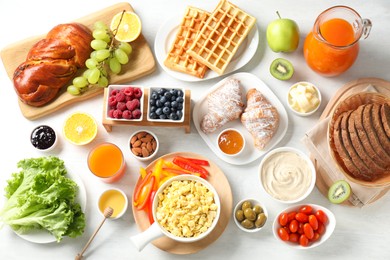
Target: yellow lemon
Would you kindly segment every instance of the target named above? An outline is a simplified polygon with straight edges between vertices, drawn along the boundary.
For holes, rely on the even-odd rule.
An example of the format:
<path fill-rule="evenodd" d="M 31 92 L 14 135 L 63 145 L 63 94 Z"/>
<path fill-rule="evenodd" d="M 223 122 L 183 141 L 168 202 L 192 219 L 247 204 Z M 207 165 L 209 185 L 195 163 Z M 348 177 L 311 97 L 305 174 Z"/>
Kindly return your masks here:
<path fill-rule="evenodd" d="M 137 39 L 141 32 L 141 21 L 137 14 L 134 13 L 129 11 L 125 11 L 119 13 L 114 16 L 111 22 L 110 28 L 114 35 L 115 35 L 115 39 L 122 42 L 131 42 Z"/>
<path fill-rule="evenodd" d="M 96 137 L 97 133 L 97 124 L 94 118 L 90 115 L 86 113 L 81 112 L 77 112 L 70 115 L 65 121 L 63 128 L 63 134 L 65 138 L 71 143 L 78 145 L 84 145 L 89 143 Z"/>

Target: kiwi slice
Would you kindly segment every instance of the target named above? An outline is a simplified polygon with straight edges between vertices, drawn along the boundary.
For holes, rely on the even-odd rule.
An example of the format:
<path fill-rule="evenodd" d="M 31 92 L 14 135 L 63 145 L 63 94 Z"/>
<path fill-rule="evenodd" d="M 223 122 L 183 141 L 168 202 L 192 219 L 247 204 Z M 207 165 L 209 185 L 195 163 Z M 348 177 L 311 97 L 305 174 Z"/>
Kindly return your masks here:
<path fill-rule="evenodd" d="M 294 69 L 292 63 L 285 59 L 281 58 L 276 58 L 271 64 L 270 69 L 270 73 L 276 78 L 280 80 L 287 80 L 291 78 L 294 72 Z"/>
<path fill-rule="evenodd" d="M 329 188 L 328 195 L 328 199 L 333 203 L 338 204 L 343 202 L 349 198 L 351 194 L 351 188 L 349 184 L 349 183 L 344 180 L 339 180 L 332 184 L 333 185 Z"/>

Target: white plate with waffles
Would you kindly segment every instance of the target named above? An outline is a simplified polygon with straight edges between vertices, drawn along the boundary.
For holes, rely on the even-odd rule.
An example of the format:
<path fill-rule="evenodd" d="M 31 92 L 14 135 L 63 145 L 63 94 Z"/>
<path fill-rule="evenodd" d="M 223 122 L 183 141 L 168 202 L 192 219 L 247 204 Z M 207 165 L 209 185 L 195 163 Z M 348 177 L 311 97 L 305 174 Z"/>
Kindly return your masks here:
<path fill-rule="evenodd" d="M 208 80 L 222 76 L 211 70 L 210 69 L 206 71 L 204 78 L 200 78 L 184 73 L 175 71 L 168 68 L 164 65 L 164 60 L 165 60 L 178 31 L 182 17 L 180 15 L 166 21 L 159 29 L 156 36 L 154 46 L 156 58 L 161 67 L 171 76 L 182 81 L 193 82 Z M 250 61 L 256 52 L 259 42 L 259 33 L 256 23 L 244 40 L 227 67 L 224 74 L 225 75 L 240 69 Z"/>
<path fill-rule="evenodd" d="M 254 75 L 249 73 L 236 73 L 220 81 L 211 88 L 205 94 L 195 105 L 193 111 L 193 121 L 197 131 L 212 151 L 221 159 L 231 164 L 238 165 L 242 165 L 250 163 L 260 158 L 278 144 L 282 140 L 286 133 L 288 126 L 288 116 L 284 106 L 278 98 L 264 82 Z M 208 111 L 207 98 L 208 94 L 214 91 L 223 85 L 226 80 L 232 78 L 239 80 L 242 88 L 242 99 L 244 104 L 246 105 L 246 94 L 250 88 L 255 88 L 260 91 L 277 110 L 279 115 L 279 126 L 276 132 L 270 141 L 263 150 L 259 150 L 254 147 L 252 136 L 244 126 L 239 119 L 234 120 L 227 123 L 220 128 L 209 134 L 205 134 L 200 127 L 200 123 L 203 117 Z M 228 156 L 222 153 L 218 147 L 217 140 L 219 133 L 228 128 L 233 128 L 239 130 L 244 136 L 246 144 L 243 151 L 238 156 Z"/>

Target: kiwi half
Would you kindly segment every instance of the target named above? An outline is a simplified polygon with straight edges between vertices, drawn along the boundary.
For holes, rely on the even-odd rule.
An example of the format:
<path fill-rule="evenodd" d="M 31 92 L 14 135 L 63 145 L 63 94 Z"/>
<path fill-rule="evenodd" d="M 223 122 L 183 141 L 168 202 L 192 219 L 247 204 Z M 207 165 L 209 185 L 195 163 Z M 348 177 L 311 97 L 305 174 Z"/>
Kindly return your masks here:
<path fill-rule="evenodd" d="M 351 189 L 349 183 L 344 180 L 339 180 L 332 184 L 332 185 L 329 189 L 328 194 L 328 198 L 330 201 L 331 202 L 337 204 L 341 203 L 345 201 L 350 197 L 351 193 Z"/>
<path fill-rule="evenodd" d="M 271 63 L 270 68 L 270 73 L 276 78 L 280 80 L 287 80 L 291 78 L 294 72 L 294 69 L 292 64 L 288 60 L 281 58 L 277 58 Z"/>

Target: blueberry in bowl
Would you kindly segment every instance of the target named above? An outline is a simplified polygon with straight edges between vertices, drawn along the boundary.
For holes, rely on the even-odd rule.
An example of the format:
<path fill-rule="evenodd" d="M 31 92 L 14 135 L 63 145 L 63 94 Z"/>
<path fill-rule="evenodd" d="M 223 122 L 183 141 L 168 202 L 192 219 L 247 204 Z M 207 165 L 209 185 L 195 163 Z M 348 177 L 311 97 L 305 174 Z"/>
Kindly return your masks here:
<path fill-rule="evenodd" d="M 148 121 L 169 122 L 184 122 L 184 111 L 185 99 L 184 90 L 180 88 L 151 88 L 150 91 L 148 103 L 149 104 L 147 117 Z"/>

